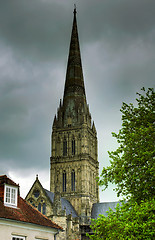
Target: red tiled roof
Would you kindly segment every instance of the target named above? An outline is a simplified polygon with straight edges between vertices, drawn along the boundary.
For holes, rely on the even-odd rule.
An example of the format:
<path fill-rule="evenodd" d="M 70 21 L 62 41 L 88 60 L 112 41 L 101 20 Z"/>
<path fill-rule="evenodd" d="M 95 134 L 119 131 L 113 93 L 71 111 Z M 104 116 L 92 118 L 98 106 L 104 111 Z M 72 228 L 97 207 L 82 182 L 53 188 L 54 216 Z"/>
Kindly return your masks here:
<path fill-rule="evenodd" d="M 4 206 L 3 202 L 0 201 L 0 218 L 2 218 L 14 220 L 19 221 L 26 222 L 30 223 L 44 226 L 49 227 L 60 229 L 63 229 L 56 224 L 43 215 L 26 202 L 25 200 L 20 197 L 19 196 L 18 208 L 16 208 L 8 207 Z"/>
<path fill-rule="evenodd" d="M 24 222 L 35 224 L 42 226 L 54 228 L 58 229 L 63 230 L 62 228 L 42 214 L 32 206 L 25 201 L 24 199 L 19 196 L 18 197 L 18 207 L 16 208 L 8 207 L 4 206 L 3 200 L 4 199 L 0 198 L 0 218 L 10 219 L 12 220 Z M 2 185 L 0 182 L 0 186 L 2 189 Z M 6 174 L 5 177 L 7 178 Z M 1 180 L 1 175 L 0 178 Z"/>
<path fill-rule="evenodd" d="M 17 187 L 20 185 L 17 184 L 5 175 L 1 175 L 0 178 L 0 185 L 4 184 L 5 183 L 10 185 L 17 186 Z"/>

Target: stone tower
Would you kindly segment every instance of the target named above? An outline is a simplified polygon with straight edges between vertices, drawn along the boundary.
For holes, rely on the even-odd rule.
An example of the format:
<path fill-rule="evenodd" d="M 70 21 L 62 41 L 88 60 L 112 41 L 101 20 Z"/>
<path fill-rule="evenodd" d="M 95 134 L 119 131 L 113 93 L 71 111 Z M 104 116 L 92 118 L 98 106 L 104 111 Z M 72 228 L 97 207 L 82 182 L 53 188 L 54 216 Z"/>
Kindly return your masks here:
<path fill-rule="evenodd" d="M 74 16 L 71 37 L 65 84 L 63 101 L 60 100 L 60 104 L 56 115 L 53 122 L 51 144 L 51 156 L 50 160 L 51 164 L 50 177 L 50 191 L 54 192 L 58 192 L 72 204 L 80 217 L 81 223 L 85 224 L 88 223 L 91 215 L 92 204 L 99 202 L 99 191 L 96 179 L 98 176 L 98 170 L 99 166 L 98 159 L 97 138 L 97 134 L 94 122 L 92 124 L 91 116 L 86 99 L 85 89 L 83 75 L 79 42 L 78 35 L 76 15 L 76 9 L 74 9 Z"/>

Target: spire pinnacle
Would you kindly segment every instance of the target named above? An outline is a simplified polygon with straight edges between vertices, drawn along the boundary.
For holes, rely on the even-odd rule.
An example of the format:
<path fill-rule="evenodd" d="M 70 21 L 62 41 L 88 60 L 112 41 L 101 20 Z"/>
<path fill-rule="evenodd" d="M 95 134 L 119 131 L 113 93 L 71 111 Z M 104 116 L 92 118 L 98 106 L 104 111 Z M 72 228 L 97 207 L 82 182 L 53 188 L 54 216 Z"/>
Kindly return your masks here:
<path fill-rule="evenodd" d="M 69 53 L 68 60 L 66 76 L 65 87 L 64 94 L 64 98 L 68 96 L 81 96 L 85 98 L 85 91 L 82 66 L 81 60 L 80 47 L 79 42 L 77 25 L 76 14 L 76 5 L 74 5 L 74 14 L 72 30 L 71 37 Z"/>
<path fill-rule="evenodd" d="M 74 4 L 74 13 L 73 11 L 74 15 L 76 15 L 77 11 L 76 10 L 76 4 Z"/>

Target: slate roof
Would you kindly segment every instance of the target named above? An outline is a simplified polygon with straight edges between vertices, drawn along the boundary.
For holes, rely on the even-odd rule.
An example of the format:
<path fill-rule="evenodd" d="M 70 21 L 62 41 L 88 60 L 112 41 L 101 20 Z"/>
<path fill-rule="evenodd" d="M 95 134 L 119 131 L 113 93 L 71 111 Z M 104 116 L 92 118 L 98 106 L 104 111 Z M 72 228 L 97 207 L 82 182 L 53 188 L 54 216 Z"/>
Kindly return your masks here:
<path fill-rule="evenodd" d="M 44 189 L 45 191 L 52 203 L 54 202 L 54 193 L 49 191 L 50 190 Z"/>
<path fill-rule="evenodd" d="M 93 219 L 97 219 L 97 218 L 99 215 L 100 214 L 104 215 L 106 217 L 108 215 L 107 212 L 107 210 L 108 212 L 110 207 L 112 210 L 116 210 L 115 209 L 118 203 L 119 204 L 121 203 L 119 202 L 103 202 L 101 203 L 97 203 L 93 204 L 91 215 L 92 220 Z"/>
<path fill-rule="evenodd" d="M 35 224 L 42 226 L 49 227 L 57 229 L 62 230 L 62 228 L 50 220 L 29 204 L 22 198 L 18 195 L 18 203 L 17 208 L 15 208 L 9 207 L 4 205 L 4 201 L 2 197 L 0 199 L 0 218 L 9 219 L 13 220 L 18 221 Z M 0 187 L 4 189 L 4 184 L 6 179 L 7 184 L 10 179 L 5 175 L 4 176 L 0 176 L 0 180 L 4 179 L 3 184 L 1 181 L 0 183 Z"/>
<path fill-rule="evenodd" d="M 78 215 L 74 208 L 69 201 L 64 198 L 61 197 L 60 200 L 61 198 L 61 204 L 62 210 L 66 209 L 66 213 L 67 215 L 72 214 L 72 217 L 78 217 Z M 50 199 L 53 204 L 54 201 L 54 193 L 49 191 L 45 189 L 44 189 L 46 193 Z"/>

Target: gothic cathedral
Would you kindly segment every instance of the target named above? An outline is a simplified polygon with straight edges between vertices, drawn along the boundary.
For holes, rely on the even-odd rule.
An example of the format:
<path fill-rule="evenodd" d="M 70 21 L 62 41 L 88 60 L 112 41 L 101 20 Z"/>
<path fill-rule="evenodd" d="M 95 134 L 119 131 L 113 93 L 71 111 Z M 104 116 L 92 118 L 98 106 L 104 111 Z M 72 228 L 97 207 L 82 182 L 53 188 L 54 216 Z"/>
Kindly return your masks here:
<path fill-rule="evenodd" d="M 90 222 L 93 217 L 92 213 L 97 212 L 99 199 L 99 188 L 96 180 L 99 173 L 98 151 L 97 142 L 97 134 L 94 122 L 92 122 L 91 115 L 89 111 L 89 107 L 87 103 L 84 82 L 78 34 L 76 15 L 76 9 L 74 9 L 74 14 L 70 45 L 65 84 L 63 99 L 60 103 L 56 114 L 53 121 L 51 141 L 50 174 L 50 191 L 43 188 L 37 176 L 35 181 L 25 199 L 46 216 L 58 224 L 65 230 L 56 237 L 59 240 L 87 239 L 86 232 L 91 230 L 89 229 Z"/>
<path fill-rule="evenodd" d="M 84 82 L 81 59 L 76 17 L 76 9 L 74 9 L 74 16 L 71 37 L 65 84 L 63 100 L 60 104 L 57 113 L 54 119 L 52 131 L 51 163 L 50 178 L 50 191 L 55 192 L 57 191 L 73 205 L 79 216 L 81 216 L 81 220 L 85 222 L 91 215 L 91 210 L 93 203 L 99 202 L 99 190 L 96 181 L 98 174 L 99 165 L 98 161 L 97 138 L 96 128 L 94 122 L 92 124 L 91 116 L 86 98 Z"/>

